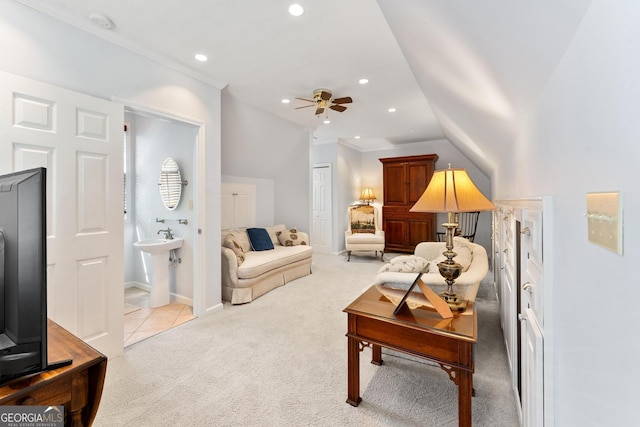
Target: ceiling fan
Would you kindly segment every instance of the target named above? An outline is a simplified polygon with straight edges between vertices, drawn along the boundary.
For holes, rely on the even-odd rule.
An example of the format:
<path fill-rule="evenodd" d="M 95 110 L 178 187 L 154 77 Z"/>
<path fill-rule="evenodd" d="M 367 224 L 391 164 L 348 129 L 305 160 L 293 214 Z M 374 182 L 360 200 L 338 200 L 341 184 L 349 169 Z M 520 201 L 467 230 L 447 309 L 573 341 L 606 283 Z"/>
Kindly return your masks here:
<path fill-rule="evenodd" d="M 332 92 L 327 89 L 316 89 L 313 93 L 313 99 L 303 98 L 296 97 L 296 99 L 311 103 L 311 104 L 295 108 L 298 109 L 312 107 L 316 106 L 315 115 L 320 115 L 325 112 L 326 107 L 335 111 L 342 112 L 348 108 L 341 104 L 345 104 L 352 103 L 353 101 L 351 97 L 332 98 Z"/>

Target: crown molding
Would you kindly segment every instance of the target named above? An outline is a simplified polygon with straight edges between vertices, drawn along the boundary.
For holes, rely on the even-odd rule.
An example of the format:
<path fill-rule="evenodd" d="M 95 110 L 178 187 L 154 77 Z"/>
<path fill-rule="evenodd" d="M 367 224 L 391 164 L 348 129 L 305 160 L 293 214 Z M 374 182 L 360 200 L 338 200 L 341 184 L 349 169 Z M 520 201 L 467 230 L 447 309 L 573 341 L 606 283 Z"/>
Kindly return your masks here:
<path fill-rule="evenodd" d="M 105 40 L 109 42 L 160 64 L 168 68 L 193 78 L 221 90 L 227 86 L 227 83 L 223 83 L 216 80 L 210 76 L 196 69 L 189 67 L 158 52 L 141 46 L 126 39 L 114 31 L 100 28 L 91 23 L 88 19 L 85 19 L 71 13 L 51 3 L 44 0 L 16 0 L 17 2 L 51 17 L 75 27 Z"/>

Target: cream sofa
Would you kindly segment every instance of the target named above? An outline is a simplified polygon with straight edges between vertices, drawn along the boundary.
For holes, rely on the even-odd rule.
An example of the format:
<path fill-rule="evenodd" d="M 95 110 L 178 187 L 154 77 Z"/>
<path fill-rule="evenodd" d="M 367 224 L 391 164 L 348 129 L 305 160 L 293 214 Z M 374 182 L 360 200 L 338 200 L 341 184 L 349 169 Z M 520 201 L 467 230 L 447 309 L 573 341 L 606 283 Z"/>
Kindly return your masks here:
<path fill-rule="evenodd" d="M 402 287 L 409 286 L 415 279 L 418 271 L 428 262 L 428 272 L 422 276 L 422 280 L 438 294 L 446 290 L 446 283 L 438 270 L 437 263 L 447 259 L 441 254 L 446 250 L 444 242 L 421 242 L 416 247 L 413 255 L 396 257 L 380 269 L 373 283 Z M 459 237 L 454 237 L 454 250 L 458 255 L 453 259 L 463 266 L 463 273 L 454 281 L 453 290 L 461 299 L 474 301 L 478 291 L 480 283 L 486 276 L 488 272 L 488 258 L 486 250 L 480 245 Z"/>
<path fill-rule="evenodd" d="M 222 230 L 222 299 L 235 304 L 248 303 L 271 290 L 295 279 L 310 274 L 313 250 L 309 243 L 309 234 L 292 229 L 288 229 L 284 224 L 271 226 L 266 228 L 274 248 L 270 250 L 256 251 L 252 250 L 251 243 L 246 230 L 238 230 L 234 231 Z"/>

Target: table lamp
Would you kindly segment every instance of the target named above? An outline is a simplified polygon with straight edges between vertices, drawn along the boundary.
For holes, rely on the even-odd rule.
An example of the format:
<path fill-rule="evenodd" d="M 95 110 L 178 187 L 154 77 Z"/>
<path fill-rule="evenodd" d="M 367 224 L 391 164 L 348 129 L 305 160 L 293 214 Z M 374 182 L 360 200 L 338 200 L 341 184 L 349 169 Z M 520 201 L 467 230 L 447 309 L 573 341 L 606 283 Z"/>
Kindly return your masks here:
<path fill-rule="evenodd" d="M 361 192 L 360 199 L 367 203 L 367 205 L 369 204 L 376 199 L 373 189 L 369 187 L 365 187 L 367 188 L 363 188 Z"/>
<path fill-rule="evenodd" d="M 452 169 L 450 164 L 449 168 L 435 171 L 425 191 L 410 211 L 419 212 L 448 213 L 448 221 L 442 225 L 446 230 L 445 240 L 446 244 L 446 250 L 443 254 L 447 260 L 438 263 L 439 272 L 445 279 L 447 286 L 446 290 L 439 295 L 447 302 L 452 311 L 463 311 L 466 306 L 466 302 L 460 300 L 453 290 L 453 284 L 462 271 L 462 266 L 452 259 L 457 255 L 453 250 L 453 239 L 455 231 L 458 226 L 455 214 L 461 212 L 488 211 L 497 209 L 495 205 L 482 194 L 472 181 L 465 169 Z"/>

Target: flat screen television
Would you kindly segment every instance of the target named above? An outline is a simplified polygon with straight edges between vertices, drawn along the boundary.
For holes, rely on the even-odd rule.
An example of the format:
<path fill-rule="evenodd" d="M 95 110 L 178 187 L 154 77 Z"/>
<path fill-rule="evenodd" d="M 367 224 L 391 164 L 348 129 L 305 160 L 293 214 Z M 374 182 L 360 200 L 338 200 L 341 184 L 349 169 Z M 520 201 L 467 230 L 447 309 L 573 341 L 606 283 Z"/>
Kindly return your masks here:
<path fill-rule="evenodd" d="M 46 199 L 46 168 L 36 168 L 0 176 L 0 384 L 21 376 L 51 369 L 47 357 L 47 306 Z"/>

